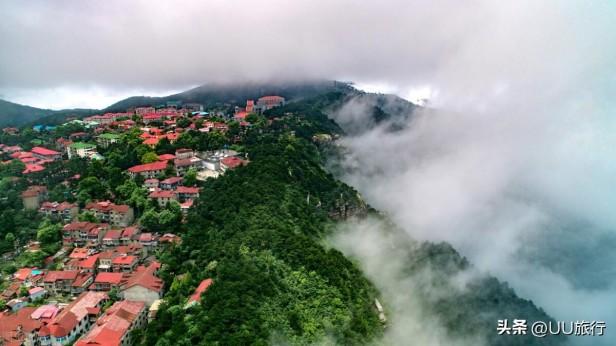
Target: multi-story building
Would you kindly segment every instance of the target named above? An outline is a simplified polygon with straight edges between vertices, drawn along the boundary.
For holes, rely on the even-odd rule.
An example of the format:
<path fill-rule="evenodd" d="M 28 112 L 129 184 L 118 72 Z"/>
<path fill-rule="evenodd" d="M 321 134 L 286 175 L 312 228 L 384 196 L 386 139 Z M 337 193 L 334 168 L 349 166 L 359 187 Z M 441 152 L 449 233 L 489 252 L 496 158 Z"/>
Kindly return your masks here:
<path fill-rule="evenodd" d="M 57 151 L 48 149 L 43 147 L 37 147 L 39 146 L 31 148 L 31 152 L 34 157 L 40 160 L 57 161 L 61 160 L 62 158 L 62 153 Z"/>
<path fill-rule="evenodd" d="M 33 185 L 35 186 L 30 186 L 21 194 L 22 200 L 23 205 L 25 209 L 32 210 L 38 209 L 42 201 L 44 201 L 47 197 L 47 188 L 44 186 Z"/>
<path fill-rule="evenodd" d="M 96 325 L 86 334 L 75 343 L 75 346 L 82 346 L 101 345 L 118 346 L 131 345 L 130 332 L 134 329 L 143 328 L 147 322 L 148 310 L 143 302 L 125 300 L 114 303 L 96 322 Z"/>
<path fill-rule="evenodd" d="M 101 201 L 99 202 L 94 202 L 87 204 L 84 210 L 92 212 L 97 218 L 103 222 L 107 222 L 112 225 L 125 227 L 131 224 L 134 219 L 134 209 L 127 205 L 117 205 L 109 201 Z"/>
<path fill-rule="evenodd" d="M 60 220 L 65 222 L 69 222 L 77 217 L 79 212 L 79 208 L 77 204 L 73 203 L 63 202 L 60 203 L 56 202 L 44 202 L 39 209 L 39 212 L 52 219 L 56 220 Z"/>
<path fill-rule="evenodd" d="M 140 175 L 147 179 L 154 178 L 161 174 L 163 174 L 167 167 L 167 161 L 159 161 L 150 163 L 134 166 L 128 169 L 129 175 L 134 178 L 135 176 Z"/>
<path fill-rule="evenodd" d="M 69 159 L 74 157 L 87 158 L 91 158 L 98 154 L 96 149 L 96 145 L 82 142 L 74 142 L 67 147 L 67 154 Z"/>

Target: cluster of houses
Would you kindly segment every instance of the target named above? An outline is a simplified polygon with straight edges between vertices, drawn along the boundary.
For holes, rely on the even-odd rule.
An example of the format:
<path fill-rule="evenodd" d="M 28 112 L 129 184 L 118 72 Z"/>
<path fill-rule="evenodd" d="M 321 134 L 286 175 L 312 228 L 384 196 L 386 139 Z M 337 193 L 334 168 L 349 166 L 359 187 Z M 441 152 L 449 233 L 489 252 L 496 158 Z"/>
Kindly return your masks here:
<path fill-rule="evenodd" d="M 81 208 L 76 203 L 49 201 L 47 186 L 31 185 L 21 195 L 24 208 L 37 211 L 49 218 L 64 224 L 62 231 L 62 249 L 45 264 L 57 263 L 53 269 L 21 267 L 11 276 L 7 287 L 0 294 L 0 299 L 8 303 L 5 311 L 0 312 L 0 345 L 127 345 L 131 344 L 130 331 L 144 326 L 155 314 L 162 300 L 164 289 L 163 281 L 157 276 L 160 266 L 154 255 L 158 249 L 181 242 L 180 238 L 172 233 L 160 234 L 148 232 L 135 223 L 134 210 L 129 206 L 106 201 L 94 201 Z M 143 144 L 154 147 L 163 139 L 174 142 L 183 131 L 224 132 L 229 129 L 227 122 L 209 120 L 200 104 L 176 104 L 172 102 L 161 108 L 139 107 L 124 113 L 108 113 L 71 121 L 94 130 L 94 136 L 84 132 L 77 132 L 56 141 L 54 150 L 38 145 L 27 151 L 18 146 L 0 145 L 0 152 L 26 164 L 23 174 L 44 171 L 47 164 L 69 158 L 104 159 L 96 150 L 108 147 L 121 140 L 121 131 L 140 126 Z M 162 207 L 173 201 L 180 203 L 182 211 L 188 210 L 199 195 L 199 187 L 184 186 L 185 175 L 190 170 L 197 171 L 197 179 L 206 179 L 248 163 L 247 159 L 228 149 L 200 153 L 188 148 L 181 148 L 170 154 L 160 155 L 156 161 L 131 167 L 126 172 L 133 178 L 140 176 L 149 193 L 148 197 Z M 285 100 L 279 96 L 265 96 L 256 101 L 248 100 L 245 108 L 237 108 L 233 117 L 243 128 L 251 125 L 245 120 L 249 114 L 261 112 L 284 104 Z M 184 309 L 189 309 L 200 301 L 202 295 L 213 283 L 212 279 L 204 279 L 185 303 Z M 80 211 L 90 212 L 98 222 L 76 221 Z M 19 129 L 5 127 L 4 134 L 19 134 Z M 190 120 L 186 128 L 179 128 L 178 121 L 183 118 Z M 35 241 L 27 246 L 29 252 L 39 250 Z M 174 177 L 165 174 L 171 167 L 176 173 Z M 50 131 L 54 129 L 41 128 L 37 131 Z"/>

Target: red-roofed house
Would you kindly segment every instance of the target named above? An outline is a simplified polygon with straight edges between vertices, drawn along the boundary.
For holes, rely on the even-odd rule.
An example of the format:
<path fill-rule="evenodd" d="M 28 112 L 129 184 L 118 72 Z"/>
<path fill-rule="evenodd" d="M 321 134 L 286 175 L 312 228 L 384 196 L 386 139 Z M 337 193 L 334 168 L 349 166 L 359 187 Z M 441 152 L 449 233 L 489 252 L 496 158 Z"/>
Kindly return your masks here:
<path fill-rule="evenodd" d="M 0 344 L 8 346 L 29 345 L 35 345 L 37 338 L 37 332 L 41 326 L 41 321 L 30 318 L 30 315 L 37 309 L 34 307 L 25 307 L 15 313 L 3 312 L 0 313 Z"/>
<path fill-rule="evenodd" d="M 108 222 L 113 225 L 125 227 L 131 224 L 134 219 L 134 213 L 133 208 L 127 205 L 117 205 L 109 201 L 103 201 L 99 202 L 88 203 L 84 209 L 84 210 L 93 212 L 98 219 L 104 222 Z"/>
<path fill-rule="evenodd" d="M 71 287 L 71 293 L 75 295 L 80 294 L 88 289 L 88 287 L 92 284 L 94 276 L 95 275 L 91 272 L 87 272 L 83 271 L 85 272 L 80 272 L 73 283 Z"/>
<path fill-rule="evenodd" d="M 147 320 L 147 311 L 144 303 L 133 301 L 125 300 L 114 303 L 97 321 L 95 326 L 75 343 L 75 346 L 122 346 L 131 344 L 130 336 L 129 334 L 131 330 L 144 327 Z"/>
<path fill-rule="evenodd" d="M 176 158 L 175 155 L 171 154 L 162 154 L 158 156 L 159 161 L 165 161 L 172 160 Z"/>
<path fill-rule="evenodd" d="M 78 298 L 72 302 L 57 315 L 53 319 L 50 323 L 40 329 L 38 333 L 39 339 L 41 345 L 65 345 L 70 343 L 75 340 L 77 336 L 89 329 L 92 323 L 98 315 L 102 307 L 109 298 L 107 294 L 103 292 L 95 292 L 87 291 L 80 294 Z"/>
<path fill-rule="evenodd" d="M 226 157 L 221 160 L 221 168 L 225 171 L 228 169 L 233 169 L 242 165 L 248 164 L 246 163 L 248 162 L 237 157 Z"/>
<path fill-rule="evenodd" d="M 166 190 L 172 190 L 174 189 L 182 183 L 183 179 L 184 178 L 180 177 L 175 176 L 177 177 L 172 177 L 165 179 L 160 182 L 160 185 L 161 189 Z"/>
<path fill-rule="evenodd" d="M 58 161 L 62 159 L 62 153 L 61 153 L 57 151 L 38 146 L 32 148 L 31 152 L 33 156 L 40 160 Z"/>
<path fill-rule="evenodd" d="M 138 174 L 142 175 L 145 179 L 154 178 L 160 174 L 164 173 L 167 166 L 167 161 L 158 161 L 156 162 L 134 166 L 128 169 L 129 174 L 134 178 Z"/>
<path fill-rule="evenodd" d="M 131 274 L 124 278 L 121 287 L 123 297 L 128 300 L 145 302 L 144 303 L 149 307 L 153 302 L 162 297 L 163 291 L 163 281 L 155 275 L 160 267 L 160 263 L 154 262 L 147 267 L 140 266 Z"/>
<path fill-rule="evenodd" d="M 103 238 L 102 242 L 103 246 L 108 248 L 110 247 L 114 247 L 120 245 L 120 239 L 122 232 L 121 230 L 111 230 L 107 231 Z"/>
<path fill-rule="evenodd" d="M 180 186 L 176 188 L 175 192 L 180 200 L 194 199 L 199 197 L 199 187 L 194 187 Z"/>
<path fill-rule="evenodd" d="M 27 163 L 26 165 L 26 169 L 24 169 L 21 173 L 23 174 L 27 174 L 41 172 L 45 170 L 45 167 L 35 164 Z"/>
<path fill-rule="evenodd" d="M 39 209 L 39 212 L 52 219 L 57 220 L 61 220 L 65 222 L 69 222 L 75 218 L 79 214 L 79 209 L 78 205 L 74 203 L 62 202 L 61 203 L 55 202 L 44 202 Z"/>
<path fill-rule="evenodd" d="M 130 226 L 132 227 L 126 227 L 126 228 L 122 230 L 122 233 L 120 239 L 120 243 L 123 245 L 127 245 L 133 243 L 133 238 L 140 233 L 140 231 L 139 227 L 135 226 Z"/>
<path fill-rule="evenodd" d="M 77 276 L 79 272 L 75 270 L 69 270 L 65 271 L 48 271 L 43 280 L 44 285 L 45 289 L 49 292 L 60 293 L 71 293 L 71 287 Z"/>
<path fill-rule="evenodd" d="M 138 263 L 138 259 L 136 256 L 126 255 L 115 257 L 112 261 L 113 272 L 119 272 L 128 273 L 133 272 L 136 267 Z"/>
<path fill-rule="evenodd" d="M 200 282 L 194 293 L 190 296 L 184 308 L 188 308 L 197 304 L 200 302 L 202 294 L 213 284 L 213 279 L 212 281 L 211 277 Z"/>
<path fill-rule="evenodd" d="M 165 190 L 157 190 L 159 191 L 154 191 L 149 194 L 149 198 L 157 201 L 158 205 L 162 207 L 166 206 L 166 205 L 172 201 L 177 201 L 177 197 L 175 193 L 176 192 Z"/>
<path fill-rule="evenodd" d="M 108 291 L 113 288 L 117 288 L 119 287 L 123 277 L 123 273 L 107 272 L 98 273 L 93 283 L 90 287 L 90 290 L 97 291 Z"/>

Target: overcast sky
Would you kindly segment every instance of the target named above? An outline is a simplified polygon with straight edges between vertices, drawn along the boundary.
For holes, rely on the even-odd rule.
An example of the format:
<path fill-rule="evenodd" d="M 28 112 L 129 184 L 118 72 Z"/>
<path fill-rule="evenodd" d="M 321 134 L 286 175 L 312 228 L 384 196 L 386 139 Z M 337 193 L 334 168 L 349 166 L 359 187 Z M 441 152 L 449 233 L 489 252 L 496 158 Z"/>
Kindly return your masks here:
<path fill-rule="evenodd" d="M 508 82 L 503 73 L 531 74 L 545 51 L 569 55 L 568 44 L 586 38 L 580 28 L 585 27 L 593 32 L 614 14 L 613 8 L 599 8 L 599 3 L 584 6 L 571 2 L 513 1 L 509 3 L 477 0 L 463 1 L 374 1 L 330 0 L 290 1 L 268 0 L 257 3 L 231 0 L 219 1 L 20 1 L 0 0 L 0 45 L 0 96 L 7 99 L 44 107 L 102 107 L 121 97 L 137 94 L 164 94 L 208 82 L 317 77 L 351 80 L 375 90 L 396 92 L 408 98 L 435 96 L 444 86 L 458 93 L 467 87 L 457 81 L 462 77 L 470 78 L 485 88 L 499 90 Z M 456 70 L 456 82 L 451 82 L 452 70 Z M 477 95 L 456 95 L 473 99 Z M 482 80 L 486 70 L 490 80 Z"/>

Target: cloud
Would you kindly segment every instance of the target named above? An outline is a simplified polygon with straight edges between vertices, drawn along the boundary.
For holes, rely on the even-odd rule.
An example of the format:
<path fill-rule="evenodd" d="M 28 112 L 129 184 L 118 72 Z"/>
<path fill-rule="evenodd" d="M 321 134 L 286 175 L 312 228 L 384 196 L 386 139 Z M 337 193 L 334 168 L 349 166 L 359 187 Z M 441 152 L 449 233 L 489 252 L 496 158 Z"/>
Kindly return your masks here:
<path fill-rule="evenodd" d="M 495 4 L 487 0 L 393 1 L 372 2 L 311 0 L 292 1 L 268 0 L 254 4 L 241 1 L 121 1 L 89 2 L 62 0 L 52 2 L 37 0 L 24 2 L 0 1 L 3 18 L 0 27 L 0 91 L 9 98 L 15 89 L 50 90 L 57 88 L 106 88 L 115 92 L 135 89 L 176 90 L 206 82 L 273 79 L 334 78 L 375 85 L 385 85 L 405 96 L 420 87 L 436 91 L 446 87 L 443 99 L 453 97 L 450 91 L 458 92 L 456 103 L 476 102 L 487 91 L 491 93 L 508 86 L 507 76 L 533 77 L 548 59 L 555 79 L 563 79 L 556 68 L 567 63 L 572 71 L 576 70 L 576 59 L 595 59 L 608 31 L 602 27 L 614 10 L 607 5 L 563 3 L 559 5 L 528 1 Z M 475 95 L 474 88 L 482 85 L 481 95 Z M 588 36 L 587 32 L 604 37 Z"/>
<path fill-rule="evenodd" d="M 610 307 L 616 304 L 615 256 L 611 255 L 616 244 L 616 215 L 613 211 L 616 187 L 616 136 L 616 119 L 613 115 L 615 82 L 605 74 L 616 66 L 614 41 L 605 35 L 610 26 L 606 18 L 614 13 L 614 7 L 528 5 L 536 10 L 521 11 L 517 4 L 487 11 L 494 15 L 474 37 L 465 37 L 455 51 L 439 63 L 432 80 L 431 89 L 436 91 L 428 109 L 417 111 L 403 131 L 391 132 L 385 123 L 360 134 L 352 127 L 351 135 L 340 142 L 348 152 L 344 164 L 347 170 L 345 180 L 358 188 L 372 205 L 384 211 L 417 240 L 449 241 L 482 270 L 509 282 L 521 296 L 530 298 L 559 320 L 603 320 L 616 323 L 616 313 Z M 356 124 L 366 119 L 366 106 L 357 98 L 331 115 L 344 125 L 349 118 Z M 573 341 L 612 344 L 616 335 L 596 339 L 577 338 Z M 573 9 L 580 15 L 573 20 Z"/>

